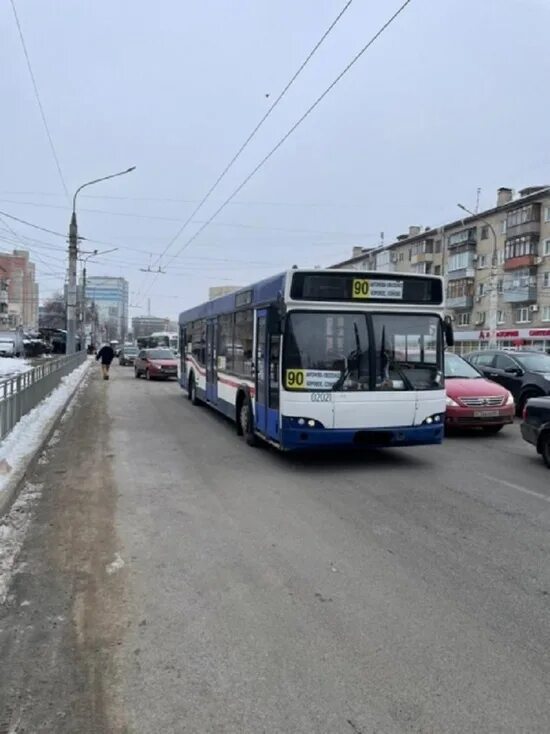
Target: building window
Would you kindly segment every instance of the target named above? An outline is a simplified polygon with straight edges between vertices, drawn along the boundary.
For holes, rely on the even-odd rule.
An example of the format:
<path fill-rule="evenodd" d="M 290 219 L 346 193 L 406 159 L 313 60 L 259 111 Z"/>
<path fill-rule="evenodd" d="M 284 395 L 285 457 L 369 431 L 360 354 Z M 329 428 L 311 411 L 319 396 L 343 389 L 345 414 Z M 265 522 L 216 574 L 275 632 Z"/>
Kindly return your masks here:
<path fill-rule="evenodd" d="M 505 235 L 507 231 L 507 223 L 506 219 L 502 220 L 501 219 L 500 233 L 503 235 Z"/>
<path fill-rule="evenodd" d="M 440 265 L 436 265 L 435 267 L 434 265 L 434 275 L 441 275 L 441 267 Z"/>
<path fill-rule="evenodd" d="M 486 256 L 484 255 L 478 255 L 478 257 L 477 264 L 478 268 L 484 268 L 486 265 Z"/>
<path fill-rule="evenodd" d="M 507 218 L 507 227 L 508 231 L 512 227 L 527 223 L 533 221 L 537 218 L 537 207 L 533 205 L 528 205 L 508 213 Z"/>
<path fill-rule="evenodd" d="M 470 312 L 462 312 L 458 314 L 457 319 L 458 326 L 466 326 L 470 325 L 471 320 L 471 316 Z"/>
<path fill-rule="evenodd" d="M 482 225 L 480 239 L 482 239 L 483 240 L 488 238 L 488 235 L 489 229 L 487 225 L 483 226 Z"/>
<path fill-rule="evenodd" d="M 450 256 L 448 264 L 448 271 L 451 272 L 458 270 L 464 269 L 472 266 L 472 256 L 471 252 L 460 252 Z"/>
<path fill-rule="evenodd" d="M 543 311 L 542 318 L 543 321 L 548 322 L 550 321 L 550 305 L 548 305 L 543 307 Z"/>
<path fill-rule="evenodd" d="M 503 292 L 503 279 L 498 279 L 497 282 L 497 292 L 498 294 L 502 294 Z"/>
<path fill-rule="evenodd" d="M 549 288 L 550 286 L 550 271 L 548 271 L 543 273 L 543 287 L 545 288 Z"/>
<path fill-rule="evenodd" d="M 475 244 L 476 238 L 476 227 L 467 229 L 449 235 L 447 241 L 449 246 L 452 247 L 462 244 L 468 243 L 469 244 Z"/>
<path fill-rule="evenodd" d="M 543 256 L 550 256 L 550 239 L 546 239 L 543 244 Z"/>
<path fill-rule="evenodd" d="M 484 324 L 486 315 L 485 312 L 476 312 L 475 323 L 478 325 Z"/>
<path fill-rule="evenodd" d="M 399 262 L 403 262 L 404 258 L 404 254 L 405 253 L 401 252 L 399 254 Z"/>
<path fill-rule="evenodd" d="M 497 312 L 497 322 L 498 324 L 502 324 L 506 322 L 506 315 L 505 311 L 501 310 L 500 310 L 498 311 Z"/>
<path fill-rule="evenodd" d="M 497 265 L 502 266 L 504 262 L 505 257 L 505 253 L 504 249 L 501 249 L 497 250 Z"/>
<path fill-rule="evenodd" d="M 550 222 L 550 206 L 546 206 L 544 209 L 544 221 L 546 222 Z"/>
<path fill-rule="evenodd" d="M 505 247 L 505 260 L 528 256 L 537 256 L 538 244 L 536 237 L 529 235 L 522 236 L 507 240 Z"/>
<path fill-rule="evenodd" d="M 435 241 L 435 243 L 434 252 L 437 254 L 441 252 L 441 239 Z"/>
<path fill-rule="evenodd" d="M 484 294 L 485 288 L 484 283 L 479 283 L 477 289 L 478 292 L 477 293 L 478 297 L 482 297 Z"/>
<path fill-rule="evenodd" d="M 529 307 L 521 307 L 516 310 L 515 315 L 515 319 L 517 323 L 529 323 L 530 319 L 529 313 Z"/>
<path fill-rule="evenodd" d="M 474 288 L 473 280 L 469 279 L 458 279 L 449 282 L 447 290 L 447 296 L 452 299 L 472 296 Z"/>

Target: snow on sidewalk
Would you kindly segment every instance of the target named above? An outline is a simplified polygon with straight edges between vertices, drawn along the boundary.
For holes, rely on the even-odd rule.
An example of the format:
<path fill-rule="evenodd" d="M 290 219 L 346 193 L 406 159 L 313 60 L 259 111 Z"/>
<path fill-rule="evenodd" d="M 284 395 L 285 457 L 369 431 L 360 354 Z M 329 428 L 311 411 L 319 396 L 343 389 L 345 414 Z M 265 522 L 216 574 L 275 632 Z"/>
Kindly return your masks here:
<path fill-rule="evenodd" d="M 50 429 L 71 396 L 77 390 L 91 363 L 89 360 L 62 379 L 60 385 L 34 409 L 23 418 L 0 444 L 0 465 L 7 461 L 11 470 L 0 477 L 0 507 L 2 503 L 2 494 L 15 475 L 24 471 L 29 461 L 39 448 L 45 435 Z M 24 539 L 32 518 L 34 505 L 41 495 L 43 485 L 27 482 L 8 514 L 0 518 L 0 607 L 6 600 L 12 579 L 17 567 L 17 562 Z M 74 399 L 69 406 L 69 412 L 75 404 Z M 55 442 L 55 433 L 50 442 Z M 23 600 L 22 604 L 29 603 Z"/>
<path fill-rule="evenodd" d="M 61 380 L 60 385 L 51 392 L 41 403 L 22 418 L 0 444 L 0 466 L 3 472 L 0 478 L 0 507 L 3 492 L 14 475 L 21 471 L 39 448 L 44 436 L 51 426 L 89 368 L 91 362 L 87 359 L 83 364 Z"/>

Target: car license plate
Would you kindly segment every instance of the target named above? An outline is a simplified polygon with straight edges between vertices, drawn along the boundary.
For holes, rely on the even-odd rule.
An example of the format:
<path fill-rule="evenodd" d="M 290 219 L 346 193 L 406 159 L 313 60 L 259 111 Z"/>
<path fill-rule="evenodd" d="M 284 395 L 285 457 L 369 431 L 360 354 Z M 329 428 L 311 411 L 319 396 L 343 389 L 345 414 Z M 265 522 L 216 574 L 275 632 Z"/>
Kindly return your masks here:
<path fill-rule="evenodd" d="M 479 418 L 488 418 L 497 417 L 501 414 L 499 410 L 482 410 L 480 411 L 475 411 L 474 413 L 474 417 Z"/>

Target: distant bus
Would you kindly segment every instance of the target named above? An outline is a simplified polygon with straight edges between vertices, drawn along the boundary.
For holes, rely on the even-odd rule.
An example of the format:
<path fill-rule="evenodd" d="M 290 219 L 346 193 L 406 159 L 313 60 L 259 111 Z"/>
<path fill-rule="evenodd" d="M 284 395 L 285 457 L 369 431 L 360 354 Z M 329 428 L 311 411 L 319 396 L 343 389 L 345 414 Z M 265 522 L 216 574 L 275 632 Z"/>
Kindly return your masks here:
<path fill-rule="evenodd" d="M 400 446 L 441 443 L 446 405 L 443 362 L 445 342 L 453 345 L 452 326 L 444 316 L 443 280 L 438 276 L 338 270 L 302 270 L 294 269 L 188 310 L 180 314 L 180 383 L 194 405 L 203 401 L 231 418 L 249 445 L 262 439 L 283 450 L 335 446 Z"/>
<path fill-rule="evenodd" d="M 179 338 L 177 332 L 155 332 L 148 336 L 137 338 L 137 343 L 140 348 L 153 348 L 161 346 L 167 347 L 171 349 L 175 352 L 178 352 L 179 348 Z"/>

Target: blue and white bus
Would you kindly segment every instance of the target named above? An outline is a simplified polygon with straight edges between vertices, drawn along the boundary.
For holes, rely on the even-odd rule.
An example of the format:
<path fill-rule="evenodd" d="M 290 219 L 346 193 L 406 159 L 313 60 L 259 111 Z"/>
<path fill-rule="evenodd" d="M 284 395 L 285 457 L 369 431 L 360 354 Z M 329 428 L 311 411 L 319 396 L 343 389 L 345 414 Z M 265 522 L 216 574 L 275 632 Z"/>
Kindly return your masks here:
<path fill-rule="evenodd" d="M 441 443 L 446 403 L 443 370 L 445 342 L 452 345 L 452 325 L 444 316 L 443 280 L 437 276 L 339 270 L 308 270 L 294 269 L 185 311 L 180 316 L 180 383 L 193 404 L 206 403 L 231 418 L 250 446 L 262 439 L 283 450 L 336 446 L 400 446 Z"/>

